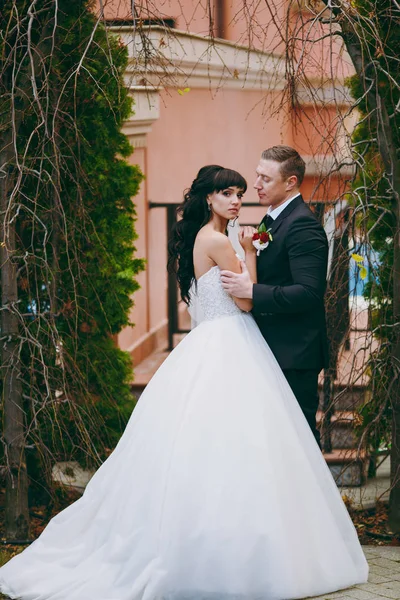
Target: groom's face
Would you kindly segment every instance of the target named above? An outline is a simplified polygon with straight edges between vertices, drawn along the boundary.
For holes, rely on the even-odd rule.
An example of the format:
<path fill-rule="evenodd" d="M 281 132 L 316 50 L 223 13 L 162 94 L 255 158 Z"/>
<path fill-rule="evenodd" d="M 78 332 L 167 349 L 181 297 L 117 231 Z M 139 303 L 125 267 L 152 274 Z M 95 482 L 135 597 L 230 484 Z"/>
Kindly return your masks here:
<path fill-rule="evenodd" d="M 280 172 L 281 163 L 271 160 L 260 159 L 256 172 L 257 177 L 253 187 L 258 191 L 259 201 L 262 206 L 268 206 L 275 207 L 282 203 L 293 194 L 292 178 L 284 180 Z"/>

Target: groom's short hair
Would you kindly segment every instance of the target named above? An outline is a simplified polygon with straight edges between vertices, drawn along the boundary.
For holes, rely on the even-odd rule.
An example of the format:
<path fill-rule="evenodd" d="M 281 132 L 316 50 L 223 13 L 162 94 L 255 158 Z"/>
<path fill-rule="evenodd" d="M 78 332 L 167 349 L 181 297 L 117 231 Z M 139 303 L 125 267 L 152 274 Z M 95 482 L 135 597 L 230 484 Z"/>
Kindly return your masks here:
<path fill-rule="evenodd" d="M 305 173 L 305 162 L 294 148 L 283 145 L 276 145 L 262 152 L 261 158 L 265 160 L 272 160 L 281 163 L 280 171 L 283 179 L 285 179 L 293 175 L 297 176 L 298 186 L 302 183 Z"/>

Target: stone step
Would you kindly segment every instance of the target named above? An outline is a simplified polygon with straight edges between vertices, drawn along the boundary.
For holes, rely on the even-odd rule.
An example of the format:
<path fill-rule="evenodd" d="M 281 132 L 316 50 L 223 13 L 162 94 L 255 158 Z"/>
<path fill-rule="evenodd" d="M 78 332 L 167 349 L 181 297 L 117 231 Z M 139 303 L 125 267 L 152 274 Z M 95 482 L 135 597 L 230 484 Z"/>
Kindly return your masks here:
<path fill-rule="evenodd" d="M 336 411 L 353 411 L 363 405 L 366 400 L 365 396 L 366 392 L 366 388 L 363 386 L 348 386 L 335 385 L 334 392 L 333 403 Z M 323 394 L 322 385 L 319 386 L 320 409 L 323 407 Z"/>
<path fill-rule="evenodd" d="M 344 486 L 360 486 L 364 484 L 366 480 L 369 460 L 369 456 L 365 450 L 349 449 L 336 449 L 329 453 L 324 453 L 323 455 L 334 479 L 339 487 Z"/>
<path fill-rule="evenodd" d="M 337 411 L 331 418 L 330 427 L 329 427 L 331 438 L 331 442 L 334 449 L 348 449 L 357 448 L 359 441 L 354 429 L 357 418 L 357 414 L 351 411 Z M 320 429 L 323 419 L 323 411 L 317 411 L 317 425 Z"/>

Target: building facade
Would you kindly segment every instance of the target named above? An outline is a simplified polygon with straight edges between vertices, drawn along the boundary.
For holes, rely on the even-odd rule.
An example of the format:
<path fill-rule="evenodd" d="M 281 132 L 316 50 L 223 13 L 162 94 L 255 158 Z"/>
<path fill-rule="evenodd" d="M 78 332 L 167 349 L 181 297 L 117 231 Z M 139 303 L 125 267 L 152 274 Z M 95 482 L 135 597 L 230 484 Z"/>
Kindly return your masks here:
<path fill-rule="evenodd" d="M 319 32 L 313 32 L 314 40 L 305 39 L 295 52 L 308 77 L 299 80 L 293 91 L 287 60 L 287 45 L 281 29 L 285 23 L 294 29 L 312 16 L 305 3 L 288 13 L 289 2 L 279 1 L 272 12 L 265 3 L 222 0 L 205 3 L 188 0 L 142 0 L 134 5 L 135 16 L 130 1 L 115 0 L 104 3 L 104 17 L 110 30 L 120 37 L 129 50 L 129 64 L 125 79 L 135 102 L 135 112 L 123 128 L 135 150 L 129 160 L 140 166 L 145 176 L 139 195 L 134 199 L 137 212 L 137 255 L 147 260 L 146 270 L 138 276 L 141 289 L 135 293 L 131 319 L 135 326 L 124 329 L 118 336 L 119 346 L 132 354 L 134 364 L 138 364 L 155 350 L 167 347 L 171 331 L 171 304 L 176 300 L 166 271 L 168 230 L 175 211 L 171 207 L 182 201 L 184 189 L 190 186 L 199 169 L 206 164 L 218 164 L 238 170 L 246 177 L 249 186 L 240 217 L 242 223 L 257 224 L 265 211 L 256 205 L 258 196 L 252 188 L 259 157 L 264 149 L 277 143 L 294 146 L 306 160 L 307 170 L 302 192 L 305 200 L 324 206 L 341 198 L 349 172 L 347 167 L 337 168 L 346 157 L 345 137 L 352 124 L 346 121 L 345 111 L 348 103 L 343 80 L 352 70 L 337 42 L 316 41 Z M 185 327 L 184 306 L 174 317 Z"/>

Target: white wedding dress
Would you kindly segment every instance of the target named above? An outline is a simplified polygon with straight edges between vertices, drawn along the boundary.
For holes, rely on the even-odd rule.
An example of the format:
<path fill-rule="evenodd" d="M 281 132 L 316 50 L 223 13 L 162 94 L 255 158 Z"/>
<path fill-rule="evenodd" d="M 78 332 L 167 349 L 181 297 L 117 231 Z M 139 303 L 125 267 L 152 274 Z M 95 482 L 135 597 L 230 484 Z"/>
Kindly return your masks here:
<path fill-rule="evenodd" d="M 179 344 L 156 373 L 141 396 L 117 448 L 94 475 L 80 499 L 56 516 L 33 544 L 0 569 L 0 590 L 14 598 L 25 600 L 287 600 L 326 593 L 367 581 L 368 567 L 350 517 L 299 406 L 251 315 L 241 312 L 221 286 L 218 267 L 214 267 L 198 280 L 198 297 L 204 320 Z"/>

